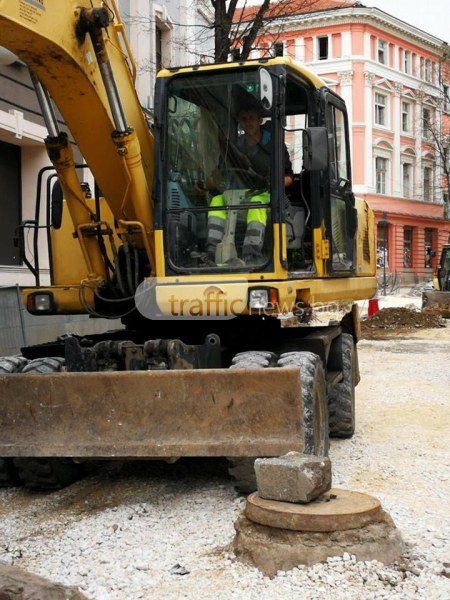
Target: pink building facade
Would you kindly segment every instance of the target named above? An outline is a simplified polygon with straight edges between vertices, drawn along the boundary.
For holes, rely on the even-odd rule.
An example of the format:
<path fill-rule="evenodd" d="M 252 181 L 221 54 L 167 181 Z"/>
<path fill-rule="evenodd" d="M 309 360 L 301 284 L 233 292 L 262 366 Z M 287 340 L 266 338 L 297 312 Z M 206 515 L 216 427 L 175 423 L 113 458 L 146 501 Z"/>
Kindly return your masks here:
<path fill-rule="evenodd" d="M 352 133 L 353 181 L 355 194 L 366 199 L 375 212 L 377 225 L 377 241 L 381 266 L 386 255 L 388 271 L 405 285 L 431 279 L 442 245 L 450 240 L 450 223 L 444 209 L 446 190 L 442 183 L 442 164 L 433 137 L 442 134 L 443 123 L 450 118 L 450 106 L 443 96 L 450 83 L 442 77 L 442 56 L 445 45 L 443 41 L 376 8 L 363 7 L 361 3 L 335 0 L 320 0 L 306 13 L 296 10 L 294 0 L 281 32 L 264 34 L 253 54 L 255 58 L 283 45 L 284 52 L 310 68 L 346 101 Z"/>

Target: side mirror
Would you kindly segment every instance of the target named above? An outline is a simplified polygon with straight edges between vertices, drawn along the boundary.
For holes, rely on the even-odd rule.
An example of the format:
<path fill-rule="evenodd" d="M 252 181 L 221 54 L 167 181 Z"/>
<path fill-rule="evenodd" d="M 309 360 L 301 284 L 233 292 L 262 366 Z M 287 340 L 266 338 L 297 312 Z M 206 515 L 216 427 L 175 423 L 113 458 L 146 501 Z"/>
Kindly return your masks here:
<path fill-rule="evenodd" d="M 310 171 L 318 171 L 327 169 L 329 164 L 328 147 L 328 135 L 326 127 L 311 127 L 303 130 L 303 169 Z"/>
<path fill-rule="evenodd" d="M 260 100 L 262 105 L 265 110 L 271 110 L 273 103 L 273 90 L 272 79 L 270 74 L 268 70 L 264 68 L 259 68 L 259 78 Z"/>
<path fill-rule="evenodd" d="M 63 203 L 63 191 L 59 180 L 56 180 L 52 189 L 51 196 L 51 224 L 54 229 L 60 229 L 62 223 Z"/>

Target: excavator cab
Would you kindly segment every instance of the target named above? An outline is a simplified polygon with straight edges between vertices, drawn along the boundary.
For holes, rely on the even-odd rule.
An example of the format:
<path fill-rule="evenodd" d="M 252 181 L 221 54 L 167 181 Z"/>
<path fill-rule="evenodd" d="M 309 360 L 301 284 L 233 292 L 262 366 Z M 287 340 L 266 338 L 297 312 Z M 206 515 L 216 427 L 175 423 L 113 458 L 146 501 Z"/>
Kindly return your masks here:
<path fill-rule="evenodd" d="M 157 80 L 155 144 L 164 150 L 157 155 L 155 199 L 156 228 L 163 231 L 164 276 L 216 273 L 275 273 L 284 277 L 297 277 L 300 272 L 313 276 L 353 273 L 355 269 L 356 212 L 351 180 L 347 115 L 343 101 L 326 88 L 319 90 L 294 65 L 276 64 L 271 65 L 252 64 L 217 67 L 212 71 L 181 70 L 175 73 L 163 70 Z M 241 107 L 253 107 L 261 121 L 261 146 L 267 155 L 268 171 L 264 172 L 255 167 L 251 157 L 243 151 L 244 133 L 239 121 Z M 259 252 L 248 260 L 245 254 L 252 222 L 261 233 Z M 284 187 L 286 148 L 293 166 L 294 182 L 290 187 Z M 265 90 L 270 81 L 270 99 Z M 215 237 L 214 251 L 209 250 Z"/>
<path fill-rule="evenodd" d="M 268 129 L 271 123 L 271 114 L 263 110 L 258 95 L 258 69 L 200 73 L 191 73 L 172 78 L 165 87 L 161 133 L 165 150 L 160 163 L 162 177 L 161 192 L 155 195 L 161 199 L 162 227 L 165 233 L 166 257 L 166 273 L 212 273 L 247 270 L 248 266 L 243 259 L 243 248 L 248 219 L 257 219 L 265 228 L 258 260 L 251 267 L 260 270 L 273 270 L 273 245 L 266 231 L 272 232 L 273 212 L 276 204 L 275 195 L 271 193 L 271 180 L 281 176 L 282 162 L 276 158 L 273 133 Z M 244 137 L 239 121 L 239 112 L 244 105 L 254 107 L 266 127 L 263 131 L 264 149 L 269 170 L 264 175 L 255 171 L 250 161 L 241 148 Z M 205 181 L 210 183 L 205 189 Z"/>
<path fill-rule="evenodd" d="M 422 310 L 439 315 L 445 318 L 450 318 L 450 245 L 444 245 L 442 249 L 439 261 L 434 277 L 433 286 L 432 290 L 425 289 L 422 293 Z"/>

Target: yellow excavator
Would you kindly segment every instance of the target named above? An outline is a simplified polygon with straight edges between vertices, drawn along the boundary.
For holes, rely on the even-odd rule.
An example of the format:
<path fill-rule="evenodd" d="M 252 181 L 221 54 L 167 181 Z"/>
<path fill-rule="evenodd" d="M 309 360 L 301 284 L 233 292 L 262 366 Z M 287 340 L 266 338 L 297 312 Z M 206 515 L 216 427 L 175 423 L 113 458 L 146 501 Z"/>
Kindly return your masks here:
<path fill-rule="evenodd" d="M 89 459 L 163 459 L 202 456 L 227 457 L 238 487 L 251 489 L 253 457 L 277 456 L 291 450 L 327 455 L 330 435 L 350 438 L 355 429 L 355 387 L 359 379 L 356 345 L 360 334 L 356 301 L 372 297 L 376 289 L 376 261 L 373 214 L 367 204 L 353 195 L 348 118 L 344 101 L 309 70 L 286 57 L 166 69 L 156 76 L 154 121 L 150 125 L 134 91 L 136 68 L 115 0 L 16 0 L 0 3 L 0 44 L 16 54 L 29 68 L 48 133 L 45 143 L 51 165 L 39 174 L 36 219 L 22 223 L 18 238 L 46 233 L 50 267 L 50 285 L 42 285 L 36 244 L 34 257 L 22 256 L 36 278 L 36 286 L 22 290 L 25 307 L 35 316 L 81 314 L 123 321 L 120 330 L 88 336 L 67 335 L 50 342 L 21 348 L 21 355 L 0 358 L 0 480 L 4 485 L 19 481 L 29 487 L 57 488 L 76 479 Z M 239 112 L 244 105 L 257 109 L 270 166 L 266 174 L 257 171 L 243 150 Z M 258 252 L 249 260 L 242 253 L 255 237 L 248 234 L 250 215 L 259 214 Z M 224 228 L 213 253 L 210 244 L 219 217 Z M 284 188 L 287 147 L 292 165 L 291 186 Z M 71 138 L 58 127 L 55 106 L 69 129 Z M 220 173 L 212 190 L 203 185 L 212 173 Z M 85 162 L 74 161 L 72 137 Z M 85 181 L 88 169 L 94 184 Z"/>
<path fill-rule="evenodd" d="M 441 316 L 445 318 L 450 318 L 450 244 L 445 244 L 442 248 L 437 268 L 433 278 L 433 289 L 425 289 L 422 293 L 422 311 Z"/>

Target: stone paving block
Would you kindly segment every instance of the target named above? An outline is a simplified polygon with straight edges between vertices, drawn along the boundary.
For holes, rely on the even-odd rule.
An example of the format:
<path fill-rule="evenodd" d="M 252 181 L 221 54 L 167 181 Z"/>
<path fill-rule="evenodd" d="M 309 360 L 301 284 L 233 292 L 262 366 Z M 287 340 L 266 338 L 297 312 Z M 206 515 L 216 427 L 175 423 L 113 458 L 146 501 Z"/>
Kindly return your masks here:
<path fill-rule="evenodd" d="M 255 461 L 255 469 L 258 494 L 261 498 L 294 503 L 308 503 L 330 489 L 332 482 L 331 462 L 329 458 L 295 452 L 291 452 L 279 458 L 260 458 Z"/>

